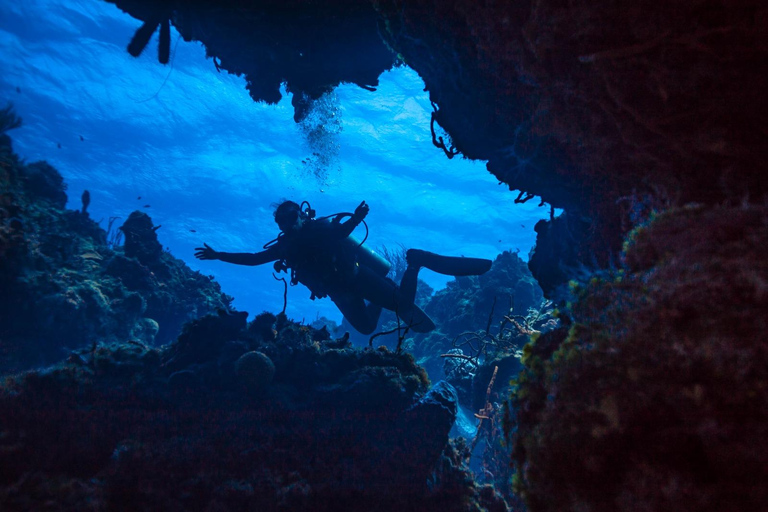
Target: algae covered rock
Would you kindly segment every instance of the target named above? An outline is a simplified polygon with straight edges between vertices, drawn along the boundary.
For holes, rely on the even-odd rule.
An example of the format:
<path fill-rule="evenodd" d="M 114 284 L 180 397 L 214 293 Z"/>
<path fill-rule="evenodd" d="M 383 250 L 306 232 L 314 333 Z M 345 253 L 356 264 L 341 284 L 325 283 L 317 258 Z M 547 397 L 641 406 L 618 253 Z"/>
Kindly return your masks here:
<path fill-rule="evenodd" d="M 228 309 L 232 298 L 222 293 L 219 285 L 209 277 L 193 271 L 182 262 L 163 250 L 151 219 L 143 212 L 134 212 L 123 225 L 126 241 L 124 248 L 84 211 L 64 210 L 67 201 L 65 183 L 56 169 L 44 162 L 25 164 L 12 151 L 11 145 L 0 145 L 0 307 L 0 323 L 3 327 L 0 372 L 11 372 L 53 362 L 66 356 L 68 351 L 100 343 L 121 342 L 131 339 L 146 343 L 163 344 L 175 340 L 186 322 L 220 309 Z M 114 217 L 107 226 L 110 231 Z"/>
<path fill-rule="evenodd" d="M 448 433 L 456 415 L 456 393 L 444 382 L 429 390 L 425 374 L 408 354 L 333 348 L 315 338 L 321 332 L 285 319 L 276 322 L 277 339 L 267 342 L 256 333 L 247 333 L 244 315 L 221 313 L 190 323 L 175 350 L 147 348 L 136 342 L 106 345 L 74 354 L 68 361 L 48 370 L 30 372 L 0 381 L 0 508 L 4 510 L 39 510 L 52 503 L 74 503 L 67 510 L 82 510 L 97 503 L 100 510 L 301 510 L 334 511 L 404 510 L 437 511 L 504 510 L 501 500 L 476 485 L 459 454 L 449 446 Z M 275 376 L 268 393 L 256 400 L 241 388 L 261 391 Z M 361 398 L 388 398 L 361 410 Z M 169 373 L 169 353 L 180 368 Z M 212 377 L 212 370 L 228 374 L 230 379 Z M 204 351 L 206 340 L 215 350 Z"/>
<path fill-rule="evenodd" d="M 238 382 L 246 388 L 250 392 L 256 392 L 264 390 L 272 381 L 275 373 L 275 366 L 269 357 L 262 353 L 257 351 L 252 351 L 244 354 L 239 358 L 235 364 L 235 370 Z"/>
<path fill-rule="evenodd" d="M 715 208 L 689 207 L 667 211 L 633 233 L 627 242 L 625 259 L 631 272 L 607 275 L 575 288 L 571 330 L 546 334 L 525 348 L 524 367 L 511 401 L 514 419 L 507 418 L 507 430 L 517 429 L 512 437 L 516 488 L 525 498 L 530 511 L 732 510 L 763 511 L 768 500 L 768 465 L 768 350 L 763 334 L 768 331 L 768 207 Z"/>
<path fill-rule="evenodd" d="M 159 330 L 159 326 L 157 322 L 150 318 L 142 318 L 136 323 L 131 335 L 139 341 L 146 344 L 152 344 Z"/>
<path fill-rule="evenodd" d="M 183 328 L 182 333 L 174 343 L 165 348 L 163 358 L 163 367 L 170 373 L 197 365 L 209 364 L 217 359 L 228 342 L 237 338 L 240 333 L 246 328 L 247 312 L 231 312 L 221 309 L 215 315 L 211 314 L 188 323 Z"/>
<path fill-rule="evenodd" d="M 162 251 L 162 245 L 159 243 L 156 232 L 159 226 L 154 226 L 152 220 L 145 212 L 134 211 L 120 228 L 125 237 L 124 250 L 125 255 L 130 258 L 135 258 L 141 263 L 146 265 L 154 263 L 158 260 Z"/>
<path fill-rule="evenodd" d="M 57 170 L 45 161 L 40 161 L 31 164 L 26 167 L 24 184 L 26 189 L 32 194 L 40 198 L 50 201 L 55 208 L 62 209 L 65 207 L 67 201 L 66 188 L 63 178 Z"/>

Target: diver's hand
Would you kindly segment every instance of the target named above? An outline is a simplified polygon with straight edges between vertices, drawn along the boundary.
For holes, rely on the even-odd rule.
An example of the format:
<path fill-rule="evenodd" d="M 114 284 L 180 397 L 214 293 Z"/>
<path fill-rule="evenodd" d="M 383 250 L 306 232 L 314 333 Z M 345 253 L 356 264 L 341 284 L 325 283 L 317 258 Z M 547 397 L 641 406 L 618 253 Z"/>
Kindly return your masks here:
<path fill-rule="evenodd" d="M 219 259 L 218 252 L 212 249 L 211 247 L 204 243 L 204 247 L 199 247 L 194 250 L 196 250 L 195 257 L 201 260 L 215 260 Z"/>
<path fill-rule="evenodd" d="M 369 207 L 364 201 L 356 208 L 353 216 L 356 222 L 362 221 L 367 215 L 369 211 Z"/>

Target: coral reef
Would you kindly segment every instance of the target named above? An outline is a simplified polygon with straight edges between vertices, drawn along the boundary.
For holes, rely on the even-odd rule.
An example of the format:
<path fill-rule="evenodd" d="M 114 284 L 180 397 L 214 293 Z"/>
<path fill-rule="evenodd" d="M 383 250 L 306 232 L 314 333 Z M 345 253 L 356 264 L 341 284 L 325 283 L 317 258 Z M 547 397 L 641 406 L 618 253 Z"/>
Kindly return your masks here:
<path fill-rule="evenodd" d="M 589 283 L 575 287 L 571 326 L 542 336 L 524 349 L 525 370 L 519 377 L 506 425 L 513 442 L 516 487 L 532 512 L 575 510 L 763 510 L 768 496 L 765 486 L 768 448 L 768 350 L 762 334 L 768 331 L 765 312 L 768 304 L 768 210 L 764 207 L 688 207 L 666 211 L 632 232 L 625 245 L 626 271 L 591 279 Z"/>
<path fill-rule="evenodd" d="M 13 104 L 9 102 L 4 108 L 0 109 L 0 136 L 4 136 L 7 131 L 21 127 L 22 123 L 22 119 L 16 115 Z"/>
<path fill-rule="evenodd" d="M 263 353 L 255 351 L 251 351 L 244 354 L 235 362 L 235 372 L 238 380 L 250 393 L 257 393 L 265 389 L 271 382 L 274 376 L 275 371 L 275 367 L 271 360 Z"/>
<path fill-rule="evenodd" d="M 474 433 L 476 450 L 468 448 L 462 459 L 465 463 L 472 462 L 471 468 L 478 480 L 492 485 L 510 502 L 520 501 L 511 493 L 510 449 L 506 445 L 501 427 L 502 403 L 510 391 L 508 383 L 520 370 L 520 351 L 531 335 L 547 331 L 556 326 L 550 302 L 542 302 L 542 292 L 533 278 L 526 264 L 517 253 L 508 251 L 498 255 L 488 273 L 475 277 L 461 277 L 449 282 L 446 288 L 421 299 L 421 305 L 437 324 L 438 329 L 426 335 L 397 332 L 397 322 L 392 314 L 383 313 L 378 332 L 396 331 L 386 336 L 378 336 L 373 340 L 377 345 L 383 343 L 393 348 L 397 346 L 412 354 L 433 379 L 444 379 L 456 388 L 459 403 L 466 409 L 477 411 L 484 409 L 489 412 L 488 421 Z M 393 261 L 394 279 L 398 278 L 397 269 L 404 270 L 405 262 L 396 251 L 381 251 Z M 498 370 L 497 383 L 494 387 L 490 409 L 487 394 L 488 385 L 494 368 Z M 368 347 L 368 338 L 354 333 L 349 339 L 360 345 Z M 406 337 L 401 345 L 397 337 Z"/>
<path fill-rule="evenodd" d="M 562 299 L 563 284 L 576 277 L 573 302 L 557 314 L 563 325 L 548 332 L 517 321 L 533 340 L 522 352 L 524 366 L 507 409 L 501 410 L 482 392 L 518 364 L 508 352 L 469 371 L 459 364 L 446 365 L 463 398 L 473 397 L 480 416 L 504 414 L 516 472 L 513 483 L 530 510 L 763 510 L 765 502 L 768 385 L 766 348 L 766 182 L 760 171 L 768 159 L 765 124 L 768 81 L 768 11 L 759 0 L 662 2 L 364 0 L 360 2 L 168 2 L 113 0 L 144 23 L 129 48 L 135 55 L 160 25 L 162 62 L 167 60 L 169 23 L 187 39 L 202 41 L 217 68 L 245 75 L 252 98 L 275 103 L 281 81 L 294 93 L 295 120 L 302 121 L 313 101 L 344 80 L 368 87 L 398 58 L 419 72 L 433 101 L 433 143 L 448 155 L 488 160 L 487 169 L 526 202 L 536 196 L 567 214 L 537 224 L 538 242 L 529 265 L 547 297 Z M 30 495 L 75 509 L 102 503 L 135 508 L 303 508 L 308 506 L 430 509 L 499 508 L 488 487 L 478 489 L 461 467 L 469 448 L 456 441 L 438 450 L 454 398 L 446 385 L 425 397 L 426 381 L 410 358 L 383 350 L 359 352 L 279 316 L 266 314 L 245 330 L 251 340 L 230 333 L 208 346 L 191 335 L 166 350 L 101 346 L 51 371 L 28 374 L 5 384 L 0 417 L 19 422 L 2 436 L 3 503 L 17 509 L 30 509 Z M 0 200 L 0 283 L 24 304 L 44 295 L 41 305 L 67 314 L 41 318 L 0 303 L 4 324 L 19 317 L 54 336 L 51 322 L 79 332 L 78 344 L 112 332 L 99 315 L 110 301 L 122 301 L 125 316 L 138 319 L 173 308 L 172 295 L 158 297 L 152 253 L 143 262 L 118 252 L 105 259 L 98 233 L 80 212 L 49 213 L 63 208 L 61 185 L 47 166 L 20 166 L 0 134 L 3 179 Z M 525 294 L 508 275 L 497 290 L 480 279 L 459 279 L 428 304 L 436 322 L 451 331 L 398 342 L 439 375 L 438 354 L 457 349 L 451 341 L 464 329 L 485 347 L 508 346 L 499 318 L 509 310 L 500 296 Z M 249 350 L 263 353 L 276 366 L 273 381 L 262 393 L 249 394 L 238 388 L 234 363 Z M 23 167 L 45 207 L 20 203 L 23 185 L 10 185 Z M 25 451 L 32 439 L 47 447 L 37 423 L 71 441 L 37 453 Z M 131 380 L 115 387 L 98 380 L 98 394 L 88 394 L 102 364 Z M 68 407 L 69 421 L 48 421 L 34 414 Z M 75 259 L 78 264 L 48 278 L 50 263 Z M 102 284 L 118 276 L 128 293 L 114 296 Z M 57 239 L 51 233 L 70 233 L 75 225 L 92 236 Z M 98 279 L 81 279 L 87 267 L 111 269 Z M 126 434 L 98 413 L 125 417 Z M 74 478 L 60 469 L 77 460 L 82 474 Z M 245 426 L 258 423 L 264 436 L 254 442 Z M 499 438 L 497 431 L 485 430 L 491 454 Z M 174 319 L 155 317 L 162 336 Z M 430 440 L 422 448 L 404 431 Z M 450 135 L 437 138 L 436 123 Z M 503 470 L 491 480 L 506 482 Z M 428 418 L 428 431 L 415 418 Z"/>
<path fill-rule="evenodd" d="M 446 288 L 437 292 L 424 307 L 439 329 L 426 335 L 416 335 L 406 346 L 434 378 L 442 378 L 444 359 L 439 357 L 454 349 L 461 350 L 462 354 L 475 358 L 475 364 L 479 355 L 475 349 L 471 354 L 466 343 L 468 335 L 482 337 L 489 332 L 508 337 L 507 353 L 513 353 L 518 344 L 523 345 L 526 341 L 525 336 L 515 341 L 519 334 L 516 329 L 505 329 L 505 317 L 511 315 L 526 314 L 529 308 L 537 306 L 542 298 L 542 293 L 524 262 L 517 253 L 506 251 L 495 258 L 490 270 L 481 276 L 461 277 L 449 282 Z M 505 353 L 500 344 L 497 350 L 482 351 L 483 359 L 492 359 Z"/>
<path fill-rule="evenodd" d="M 66 210 L 66 186 L 57 170 L 45 162 L 23 164 L 13 152 L 10 139 L 3 134 L 0 149 L 0 284 L 3 290 L 0 300 L 1 347 L 0 372 L 15 371 L 59 360 L 69 350 L 104 342 L 133 340 L 150 344 L 167 343 L 178 336 L 184 323 L 219 308 L 228 308 L 232 299 L 221 292 L 219 285 L 200 273 L 191 271 L 184 263 L 163 251 L 150 218 L 144 213 L 134 212 L 120 229 L 127 235 L 124 247 L 109 245 L 106 232 L 83 211 Z"/>
<path fill-rule="evenodd" d="M 263 338 L 264 329 L 245 325 L 244 316 L 221 313 L 191 322 L 177 342 L 159 349 L 134 343 L 103 345 L 92 351 L 84 350 L 54 367 L 6 378 L 0 388 L 0 506 L 4 510 L 84 510 L 443 510 L 452 511 L 507 510 L 504 502 L 489 488 L 476 485 L 447 435 L 456 415 L 456 393 L 450 385 L 442 382 L 429 389 L 429 381 L 410 355 L 332 347 L 321 332 L 272 315 L 272 330 Z M 259 366 L 267 359 L 274 361 L 272 383 L 253 394 L 239 378 L 244 370 L 244 361 L 259 352 Z"/>

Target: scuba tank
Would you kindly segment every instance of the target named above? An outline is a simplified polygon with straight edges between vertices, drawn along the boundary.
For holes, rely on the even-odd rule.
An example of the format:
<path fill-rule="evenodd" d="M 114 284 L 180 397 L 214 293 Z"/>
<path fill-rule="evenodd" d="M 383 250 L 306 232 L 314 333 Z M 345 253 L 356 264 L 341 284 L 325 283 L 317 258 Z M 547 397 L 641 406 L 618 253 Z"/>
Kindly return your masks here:
<path fill-rule="evenodd" d="M 391 263 L 378 254 L 373 250 L 363 245 L 365 238 L 362 242 L 351 234 L 341 242 L 342 250 L 354 253 L 358 264 L 368 267 L 380 276 L 385 277 L 391 268 Z M 315 219 L 316 211 L 312 209 L 308 201 L 303 201 L 300 206 L 300 210 L 308 219 Z M 339 213 L 330 215 L 316 219 L 319 221 L 330 221 L 331 218 L 336 222 L 338 218 L 353 215 L 349 213 Z M 306 204 L 306 209 L 303 208 Z"/>
<path fill-rule="evenodd" d="M 391 267 L 391 263 L 373 250 L 362 244 L 356 237 L 350 235 L 341 242 L 344 250 L 354 251 L 358 264 L 369 268 L 382 277 L 386 276 Z"/>

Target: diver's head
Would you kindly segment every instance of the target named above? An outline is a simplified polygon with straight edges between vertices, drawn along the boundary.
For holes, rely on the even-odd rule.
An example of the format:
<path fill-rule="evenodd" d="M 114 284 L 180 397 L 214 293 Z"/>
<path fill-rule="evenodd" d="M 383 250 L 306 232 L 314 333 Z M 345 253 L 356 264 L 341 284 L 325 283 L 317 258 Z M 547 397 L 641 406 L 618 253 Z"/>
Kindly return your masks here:
<path fill-rule="evenodd" d="M 275 208 L 274 217 L 275 221 L 282 232 L 287 232 L 300 229 L 304 221 L 305 214 L 302 213 L 300 205 L 292 201 L 284 201 Z"/>

